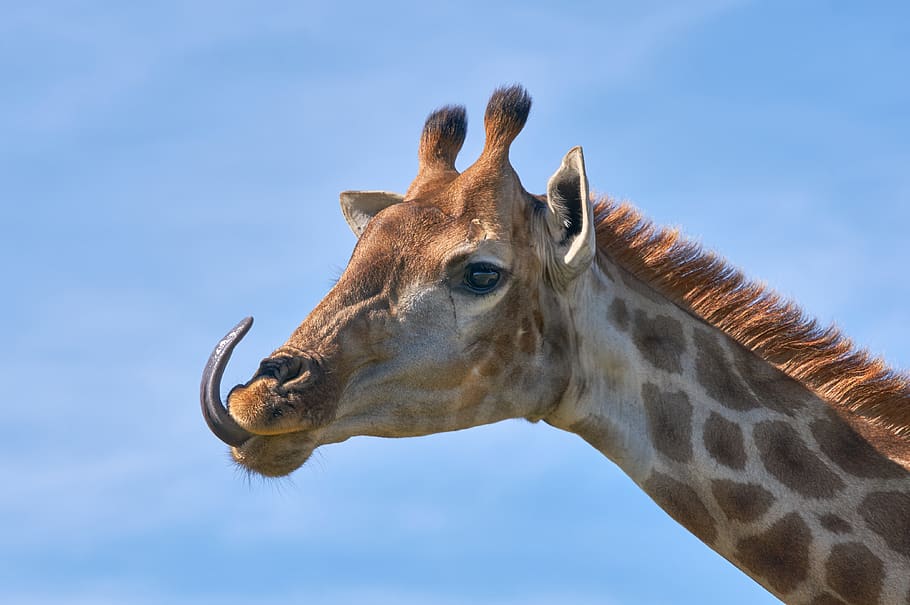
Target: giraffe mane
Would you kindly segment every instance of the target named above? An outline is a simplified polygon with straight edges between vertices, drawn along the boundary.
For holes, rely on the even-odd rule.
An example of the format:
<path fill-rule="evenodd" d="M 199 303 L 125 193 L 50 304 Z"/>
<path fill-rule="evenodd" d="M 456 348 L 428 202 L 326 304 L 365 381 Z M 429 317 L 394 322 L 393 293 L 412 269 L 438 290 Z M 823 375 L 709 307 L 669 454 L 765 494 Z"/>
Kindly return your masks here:
<path fill-rule="evenodd" d="M 833 406 L 861 417 L 885 429 L 903 440 L 910 436 L 910 375 L 893 370 L 879 357 L 859 348 L 834 325 L 822 326 L 794 303 L 763 284 L 750 279 L 720 256 L 681 235 L 678 230 L 656 226 L 629 203 L 603 198 L 596 202 L 594 210 L 598 249 L 635 276 L 708 322 L 809 388 Z"/>

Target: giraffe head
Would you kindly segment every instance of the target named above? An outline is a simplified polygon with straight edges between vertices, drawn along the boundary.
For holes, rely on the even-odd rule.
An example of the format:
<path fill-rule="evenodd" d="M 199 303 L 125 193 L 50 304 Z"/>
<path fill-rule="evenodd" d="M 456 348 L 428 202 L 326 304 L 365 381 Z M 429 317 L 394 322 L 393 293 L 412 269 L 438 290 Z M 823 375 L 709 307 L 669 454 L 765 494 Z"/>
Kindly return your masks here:
<path fill-rule="evenodd" d="M 524 125 L 532 102 L 525 90 L 518 86 L 495 91 L 484 116 L 486 138 L 483 152 L 474 164 L 459 174 L 454 163 L 466 134 L 465 109 L 447 106 L 429 115 L 420 138 L 418 174 L 404 195 L 374 191 L 341 193 L 342 212 L 359 240 L 340 280 L 283 345 L 262 361 L 250 381 L 231 390 L 226 410 L 218 396 L 220 377 L 233 347 L 252 322 L 242 322 L 215 350 L 203 378 L 203 411 L 212 431 L 231 446 L 235 460 L 248 469 L 269 476 L 285 475 L 303 464 L 317 446 L 363 435 L 402 437 L 456 430 L 510 418 L 541 419 L 558 404 L 570 379 L 569 349 L 573 347 L 567 293 L 591 264 L 595 253 L 593 215 L 580 147 L 570 150 L 549 182 L 546 196 L 533 196 L 524 189 L 509 160 L 509 147 Z"/>

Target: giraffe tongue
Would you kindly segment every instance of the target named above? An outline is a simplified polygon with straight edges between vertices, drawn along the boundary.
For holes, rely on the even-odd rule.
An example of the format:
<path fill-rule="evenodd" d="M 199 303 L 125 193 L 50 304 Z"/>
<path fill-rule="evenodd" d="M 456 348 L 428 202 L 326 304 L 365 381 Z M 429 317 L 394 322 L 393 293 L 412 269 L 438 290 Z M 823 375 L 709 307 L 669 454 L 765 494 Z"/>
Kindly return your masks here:
<path fill-rule="evenodd" d="M 205 367 L 202 378 L 200 390 L 200 397 L 203 416 L 208 426 L 215 436 L 230 446 L 239 447 L 254 435 L 238 425 L 221 401 L 220 392 L 220 385 L 222 376 L 235 346 L 246 334 L 252 325 L 253 317 L 246 317 L 222 338 L 213 351 Z"/>

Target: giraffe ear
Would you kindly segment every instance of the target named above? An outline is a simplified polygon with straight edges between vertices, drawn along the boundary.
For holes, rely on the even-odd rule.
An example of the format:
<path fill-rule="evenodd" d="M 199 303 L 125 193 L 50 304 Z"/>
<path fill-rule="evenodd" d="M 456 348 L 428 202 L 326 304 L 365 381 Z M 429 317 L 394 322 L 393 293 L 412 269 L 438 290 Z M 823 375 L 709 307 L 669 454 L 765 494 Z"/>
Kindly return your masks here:
<path fill-rule="evenodd" d="M 343 215 L 351 229 L 358 238 L 362 235 L 370 219 L 385 208 L 403 200 L 403 196 L 396 193 L 381 191 L 345 191 L 340 194 L 340 203 Z"/>
<path fill-rule="evenodd" d="M 551 240 L 548 245 L 555 247 L 555 266 L 548 269 L 556 282 L 565 285 L 589 267 L 595 255 L 596 247 L 593 223 L 593 205 L 589 197 L 588 184 L 586 175 L 582 148 L 578 146 L 570 150 L 563 159 L 560 167 L 548 182 L 547 193 L 547 203 L 549 211 L 547 215 L 548 230 Z"/>

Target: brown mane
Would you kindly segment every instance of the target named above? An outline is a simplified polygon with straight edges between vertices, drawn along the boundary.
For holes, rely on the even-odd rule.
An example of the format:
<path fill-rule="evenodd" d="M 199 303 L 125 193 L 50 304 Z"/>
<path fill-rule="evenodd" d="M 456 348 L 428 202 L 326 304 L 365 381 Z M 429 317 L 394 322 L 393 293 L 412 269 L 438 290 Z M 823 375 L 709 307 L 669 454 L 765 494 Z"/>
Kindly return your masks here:
<path fill-rule="evenodd" d="M 595 221 L 598 248 L 634 275 L 693 312 L 809 388 L 834 406 L 865 418 L 903 438 L 910 436 L 910 376 L 893 370 L 881 358 L 872 356 L 867 350 L 859 349 L 833 325 L 822 327 L 796 305 L 762 284 L 751 280 L 716 254 L 681 236 L 677 230 L 657 227 L 632 206 L 604 198 L 595 204 Z"/>

